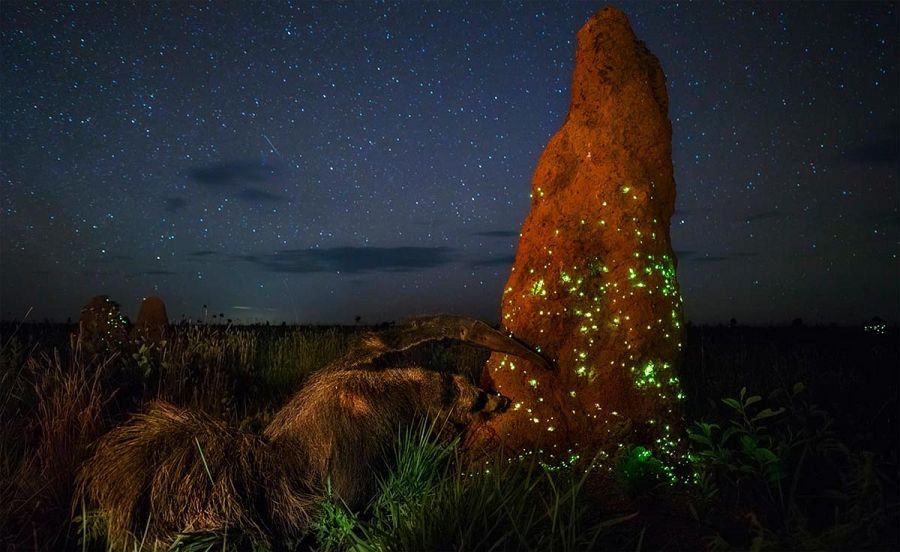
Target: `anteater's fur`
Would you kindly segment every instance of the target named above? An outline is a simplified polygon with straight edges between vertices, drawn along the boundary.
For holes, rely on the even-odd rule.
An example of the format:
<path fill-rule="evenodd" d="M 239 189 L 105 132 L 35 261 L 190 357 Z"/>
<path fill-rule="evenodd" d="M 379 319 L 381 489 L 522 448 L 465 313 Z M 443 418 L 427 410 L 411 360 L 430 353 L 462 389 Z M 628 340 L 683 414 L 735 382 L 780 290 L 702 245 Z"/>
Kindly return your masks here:
<path fill-rule="evenodd" d="M 152 543 L 168 544 L 178 532 L 237 528 L 260 537 L 270 534 L 295 536 L 308 524 L 316 497 L 308 484 L 306 448 L 293 441 L 278 441 L 239 431 L 201 413 L 183 409 L 161 402 L 153 402 L 147 412 L 112 430 L 100 439 L 93 456 L 83 467 L 79 476 L 81 495 L 103 512 L 107 527 L 107 540 L 114 549 L 130 548 L 131 541 L 146 538 Z"/>
<path fill-rule="evenodd" d="M 458 427 L 465 427 L 477 416 L 502 412 L 509 403 L 505 397 L 487 394 L 458 375 L 442 374 L 417 368 L 401 368 L 376 371 L 358 369 L 324 372 L 314 377 L 275 417 L 264 432 L 273 442 L 293 443 L 307 447 L 310 483 L 319 488 L 330 478 L 332 490 L 352 508 L 362 507 L 374 490 L 373 469 L 377 472 L 384 468 L 385 452 L 397 438 L 399 429 L 409 426 L 422 417 L 440 421 L 446 420 Z"/>
<path fill-rule="evenodd" d="M 539 358 L 532 350 L 477 321 L 445 316 L 417 320 L 406 337 L 394 330 L 384 340 L 372 335 L 366 341 L 367 352 L 356 350 L 334 365 L 317 373 L 277 414 L 261 436 L 243 432 L 200 413 L 156 401 L 143 413 L 102 437 L 79 476 L 80 495 L 104 513 L 110 545 L 124 549 L 132 539 L 145 537 L 155 544 L 169 543 L 178 532 L 235 528 L 260 538 L 295 538 L 304 533 L 327 486 L 352 509 L 363 508 L 375 489 L 376 475 L 387 466 L 388 455 L 401 431 L 422 418 L 449 422 L 461 429 L 474 419 L 503 412 L 510 402 L 506 397 L 486 393 L 459 375 L 437 373 L 419 367 L 374 369 L 374 361 L 384 352 L 402 350 L 419 342 L 450 337 L 530 358 Z"/>

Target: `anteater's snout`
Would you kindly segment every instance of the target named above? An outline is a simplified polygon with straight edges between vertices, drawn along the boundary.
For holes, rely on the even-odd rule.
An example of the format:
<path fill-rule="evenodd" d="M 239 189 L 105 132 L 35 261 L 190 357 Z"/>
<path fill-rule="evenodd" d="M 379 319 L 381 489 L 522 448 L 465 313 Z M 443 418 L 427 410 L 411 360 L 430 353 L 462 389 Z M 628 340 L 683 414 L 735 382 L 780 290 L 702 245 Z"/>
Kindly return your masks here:
<path fill-rule="evenodd" d="M 502 395 L 498 395 L 498 400 L 497 405 L 496 412 L 501 413 L 505 412 L 509 407 L 511 400 L 507 397 Z"/>
<path fill-rule="evenodd" d="M 478 408 L 478 402 L 473 410 L 481 412 L 488 415 L 496 415 L 504 412 L 509 408 L 511 401 L 509 398 L 500 394 L 486 393 L 482 391 L 479 398 L 484 402 L 481 403 L 482 407 Z"/>

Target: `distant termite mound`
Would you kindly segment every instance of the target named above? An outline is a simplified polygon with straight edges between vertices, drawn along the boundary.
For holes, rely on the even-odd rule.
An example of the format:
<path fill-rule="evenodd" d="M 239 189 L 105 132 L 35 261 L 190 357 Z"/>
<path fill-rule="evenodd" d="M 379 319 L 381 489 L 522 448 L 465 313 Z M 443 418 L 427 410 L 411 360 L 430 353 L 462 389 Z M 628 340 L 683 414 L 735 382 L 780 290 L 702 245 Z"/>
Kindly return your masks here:
<path fill-rule="evenodd" d="M 145 341 L 156 342 L 162 340 L 167 332 L 169 321 L 165 304 L 161 298 L 156 296 L 151 296 L 143 299 L 140 307 L 135 326 L 132 332 L 132 336 L 137 337 Z"/>
<path fill-rule="evenodd" d="M 642 445 L 665 456 L 677 447 L 681 396 L 676 367 L 682 345 L 682 307 L 669 231 L 675 196 L 665 76 L 656 57 L 635 36 L 624 13 L 609 7 L 595 14 L 578 32 L 571 106 L 564 124 L 546 146 L 533 176 L 531 208 L 523 227 L 515 261 L 502 298 L 502 323 L 509 332 L 558 362 L 559 371 L 550 372 L 500 353 L 492 354 L 483 372 L 483 384 L 514 399 L 508 414 L 494 418 L 486 429 L 513 450 L 540 452 L 562 460 L 579 451 L 602 451 L 612 456 L 621 444 Z"/>
<path fill-rule="evenodd" d="M 82 342 L 88 344 L 105 344 L 111 346 L 116 346 L 125 342 L 128 334 L 128 320 L 120 311 L 120 305 L 105 295 L 99 295 L 92 298 L 80 311 L 79 330 Z"/>

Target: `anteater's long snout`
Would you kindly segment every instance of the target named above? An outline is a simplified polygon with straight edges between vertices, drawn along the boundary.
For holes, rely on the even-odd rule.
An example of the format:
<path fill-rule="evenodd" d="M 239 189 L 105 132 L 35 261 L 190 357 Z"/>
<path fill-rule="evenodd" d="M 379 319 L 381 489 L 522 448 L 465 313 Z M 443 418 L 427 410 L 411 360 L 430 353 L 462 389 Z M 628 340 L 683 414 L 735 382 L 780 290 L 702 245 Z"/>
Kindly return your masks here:
<path fill-rule="evenodd" d="M 474 342 L 495 351 L 509 354 L 529 361 L 548 370 L 555 370 L 554 363 L 548 358 L 523 343 L 514 337 L 492 328 L 483 322 L 475 321 L 471 328 L 467 328 L 469 335 L 465 336 L 467 341 Z"/>
<path fill-rule="evenodd" d="M 511 400 L 507 397 L 502 395 L 498 395 L 498 401 L 497 412 L 500 413 L 505 412 L 509 407 Z"/>
<path fill-rule="evenodd" d="M 488 395 L 488 399 L 483 412 L 491 414 L 499 414 L 507 411 L 511 403 L 511 398 L 498 394 L 495 395 Z"/>

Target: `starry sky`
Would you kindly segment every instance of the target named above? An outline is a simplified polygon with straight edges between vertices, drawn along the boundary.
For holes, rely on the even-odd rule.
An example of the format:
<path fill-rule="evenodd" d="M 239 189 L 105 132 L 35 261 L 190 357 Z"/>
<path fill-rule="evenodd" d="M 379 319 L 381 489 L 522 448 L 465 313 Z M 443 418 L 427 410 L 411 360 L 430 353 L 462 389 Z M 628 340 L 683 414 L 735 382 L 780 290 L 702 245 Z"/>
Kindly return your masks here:
<path fill-rule="evenodd" d="M 374 323 L 427 312 L 451 312 L 498 320 L 501 294 L 529 204 L 530 178 L 542 149 L 566 116 L 577 29 L 604 3 L 473 3 L 139 2 L 81 3 L 5 0 L 0 7 L 0 179 L 2 183 L 0 312 L 5 320 L 74 319 L 91 296 L 107 293 L 133 318 L 142 296 L 162 295 L 172 319 L 218 314 L 241 322 Z M 787 323 L 798 316 L 808 323 L 859 323 L 876 315 L 893 322 L 898 318 L 898 96 L 898 9 L 896 3 L 619 3 L 638 35 L 658 57 L 668 78 L 678 199 L 671 229 L 687 319 L 697 323 Z"/>

